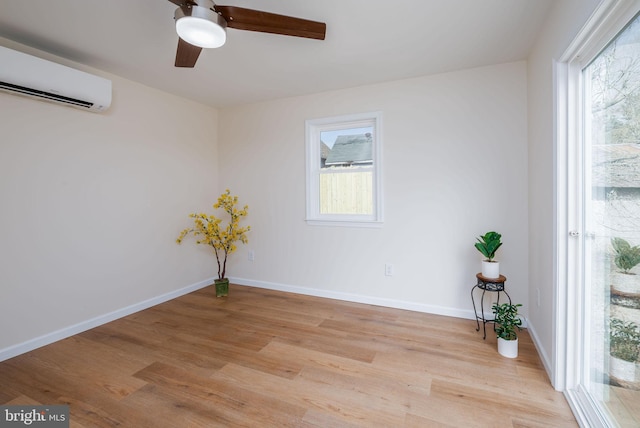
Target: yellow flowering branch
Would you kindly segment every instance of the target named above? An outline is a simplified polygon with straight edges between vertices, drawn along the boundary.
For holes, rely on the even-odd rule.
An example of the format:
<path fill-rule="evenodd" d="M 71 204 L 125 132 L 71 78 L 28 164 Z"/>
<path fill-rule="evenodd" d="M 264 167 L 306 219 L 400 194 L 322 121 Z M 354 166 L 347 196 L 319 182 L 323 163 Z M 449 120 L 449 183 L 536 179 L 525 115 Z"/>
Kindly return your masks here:
<path fill-rule="evenodd" d="M 229 189 L 226 189 L 225 193 L 221 194 L 217 201 L 213 206 L 214 209 L 222 209 L 230 216 L 230 220 L 227 226 L 222 226 L 222 220 L 214 215 L 209 215 L 202 213 L 193 213 L 188 216 L 194 220 L 194 227 L 185 229 L 180 234 L 176 241 L 179 245 L 188 234 L 193 234 L 197 239 L 195 244 L 203 244 L 210 245 L 213 249 L 216 256 L 218 268 L 218 279 L 225 279 L 227 256 L 237 249 L 235 242 L 239 241 L 245 244 L 248 242 L 246 234 L 250 230 L 250 226 L 242 227 L 239 224 L 242 218 L 247 216 L 248 210 L 248 204 L 241 209 L 236 208 L 238 200 L 238 196 L 232 196 Z"/>

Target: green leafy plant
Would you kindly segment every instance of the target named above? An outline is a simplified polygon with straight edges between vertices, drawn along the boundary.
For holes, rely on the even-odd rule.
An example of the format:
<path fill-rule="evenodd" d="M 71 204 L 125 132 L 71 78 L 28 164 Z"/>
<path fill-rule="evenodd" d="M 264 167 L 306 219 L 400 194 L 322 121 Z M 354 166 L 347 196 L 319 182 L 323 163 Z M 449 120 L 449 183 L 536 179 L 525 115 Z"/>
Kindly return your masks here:
<path fill-rule="evenodd" d="M 194 220 L 194 227 L 185 229 L 180 234 L 176 241 L 179 245 L 188 234 L 192 234 L 197 237 L 196 244 L 204 244 L 212 247 L 216 256 L 218 268 L 218 279 L 225 279 L 227 257 L 237 249 L 235 243 L 239 241 L 245 244 L 248 242 L 246 234 L 250 229 L 250 226 L 241 227 L 239 223 L 242 218 L 247 216 L 248 210 L 247 204 L 241 209 L 236 208 L 238 200 L 238 196 L 232 196 L 228 188 L 225 193 L 221 194 L 217 201 L 213 206 L 214 209 L 222 208 L 231 218 L 226 226 L 222 225 L 222 220 L 214 215 L 209 215 L 202 213 L 193 213 L 188 216 Z"/>
<path fill-rule="evenodd" d="M 615 256 L 614 261 L 617 267 L 622 270 L 623 273 L 630 274 L 631 269 L 640 263 L 640 247 L 636 246 L 632 247 L 627 241 L 621 238 L 615 237 L 610 241 L 615 252 Z"/>
<path fill-rule="evenodd" d="M 612 318 L 610 322 L 609 335 L 610 343 L 610 354 L 615 357 L 625 361 L 633 362 L 637 361 L 640 353 L 640 332 L 637 324 L 630 322 L 624 322 L 623 320 L 616 318 Z"/>
<path fill-rule="evenodd" d="M 502 244 L 501 241 L 501 234 L 494 231 L 490 231 L 484 235 L 477 238 L 477 242 L 475 244 L 475 248 L 479 250 L 487 259 L 487 261 L 492 262 L 496 252 Z"/>
<path fill-rule="evenodd" d="M 507 303 L 499 304 L 495 303 L 492 307 L 493 312 L 495 316 L 495 323 L 496 327 L 495 330 L 498 338 L 501 338 L 505 340 L 517 340 L 517 330 L 521 330 L 522 321 L 518 316 L 518 308 L 522 306 L 522 304 L 515 304 Z"/>

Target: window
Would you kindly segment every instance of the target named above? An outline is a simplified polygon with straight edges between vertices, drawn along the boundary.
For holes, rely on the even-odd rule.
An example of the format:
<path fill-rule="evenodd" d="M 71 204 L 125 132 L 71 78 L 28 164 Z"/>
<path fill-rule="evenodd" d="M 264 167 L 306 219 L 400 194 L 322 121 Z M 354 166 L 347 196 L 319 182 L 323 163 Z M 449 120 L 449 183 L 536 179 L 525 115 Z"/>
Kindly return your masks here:
<path fill-rule="evenodd" d="M 371 227 L 380 226 L 382 222 L 381 161 L 381 113 L 376 112 L 310 120 L 306 120 L 307 201 L 307 223 L 314 225 L 358 226 Z"/>

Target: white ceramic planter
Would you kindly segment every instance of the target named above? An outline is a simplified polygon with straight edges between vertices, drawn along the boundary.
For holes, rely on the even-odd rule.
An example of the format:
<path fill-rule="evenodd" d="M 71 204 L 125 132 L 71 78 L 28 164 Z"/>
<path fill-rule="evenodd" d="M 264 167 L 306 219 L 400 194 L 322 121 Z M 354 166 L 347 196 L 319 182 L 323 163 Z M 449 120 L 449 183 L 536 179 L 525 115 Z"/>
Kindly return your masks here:
<path fill-rule="evenodd" d="M 618 380 L 629 382 L 636 382 L 636 363 L 627 361 L 611 356 L 609 364 L 610 364 L 610 375 Z"/>
<path fill-rule="evenodd" d="M 482 276 L 489 279 L 495 279 L 499 278 L 500 274 L 499 262 L 495 261 L 488 262 L 490 261 L 482 260 Z"/>
<path fill-rule="evenodd" d="M 632 274 L 625 274 L 621 272 L 613 272 L 611 275 L 611 281 L 612 291 L 615 292 L 634 295 L 640 295 L 640 275 Z"/>
<path fill-rule="evenodd" d="M 507 340 L 500 338 L 497 339 L 498 346 L 498 350 L 499 354 L 507 358 L 516 358 L 518 355 L 518 339 L 512 340 Z"/>

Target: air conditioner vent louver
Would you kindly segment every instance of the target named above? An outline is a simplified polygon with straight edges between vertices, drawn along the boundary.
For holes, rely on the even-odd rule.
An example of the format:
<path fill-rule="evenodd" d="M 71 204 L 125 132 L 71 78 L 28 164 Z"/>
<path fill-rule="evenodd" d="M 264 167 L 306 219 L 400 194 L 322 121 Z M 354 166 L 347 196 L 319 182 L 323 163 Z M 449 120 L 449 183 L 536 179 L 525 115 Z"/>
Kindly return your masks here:
<path fill-rule="evenodd" d="M 11 92 L 18 92 L 25 95 L 28 95 L 40 98 L 45 98 L 54 101 L 71 104 L 82 107 L 89 108 L 93 106 L 93 103 L 88 102 L 43 91 L 41 91 L 21 86 L 12 84 L 5 82 L 0 82 L 0 88 L 5 89 Z"/>
<path fill-rule="evenodd" d="M 27 96 L 75 107 L 94 112 L 104 112 L 111 104 L 111 81 L 68 67 L 32 56 L 0 46 L 0 90 L 13 94 Z"/>

